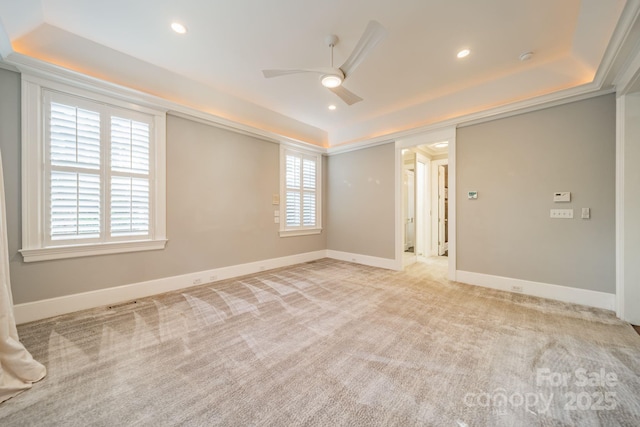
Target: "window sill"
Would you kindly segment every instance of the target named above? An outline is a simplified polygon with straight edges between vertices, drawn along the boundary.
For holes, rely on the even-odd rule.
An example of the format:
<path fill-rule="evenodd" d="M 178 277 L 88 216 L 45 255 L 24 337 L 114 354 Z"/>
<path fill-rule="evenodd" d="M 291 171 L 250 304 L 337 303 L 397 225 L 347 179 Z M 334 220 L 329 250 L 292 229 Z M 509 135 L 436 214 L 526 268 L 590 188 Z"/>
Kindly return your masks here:
<path fill-rule="evenodd" d="M 25 262 L 33 262 L 60 259 L 102 255 L 142 251 L 157 250 L 164 249 L 167 241 L 165 238 L 158 240 L 152 240 L 121 242 L 96 244 L 50 247 L 33 249 L 25 249 L 19 250 Z"/>
<path fill-rule="evenodd" d="M 320 227 L 315 229 L 291 230 L 285 231 L 281 230 L 279 233 L 280 237 L 292 237 L 297 236 L 314 235 L 319 234 L 323 231 Z"/>

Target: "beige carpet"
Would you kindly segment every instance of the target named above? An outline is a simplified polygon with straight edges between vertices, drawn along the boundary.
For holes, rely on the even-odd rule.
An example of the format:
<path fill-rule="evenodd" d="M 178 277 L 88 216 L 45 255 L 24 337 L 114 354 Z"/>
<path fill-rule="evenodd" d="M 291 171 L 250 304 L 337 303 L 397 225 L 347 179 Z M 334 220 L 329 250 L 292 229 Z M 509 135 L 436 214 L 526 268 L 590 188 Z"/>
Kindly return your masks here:
<path fill-rule="evenodd" d="M 21 339 L 36 359 L 46 364 L 50 374 L 30 390 L 0 405 L 0 426 L 94 425 L 99 426 L 151 425 L 328 426 L 409 426 L 420 425 L 483 426 L 640 425 L 640 336 L 609 312 L 447 282 L 443 260 L 413 265 L 405 272 L 395 272 L 330 260 L 323 260 L 145 299 L 129 305 L 87 311 L 20 326 Z"/>

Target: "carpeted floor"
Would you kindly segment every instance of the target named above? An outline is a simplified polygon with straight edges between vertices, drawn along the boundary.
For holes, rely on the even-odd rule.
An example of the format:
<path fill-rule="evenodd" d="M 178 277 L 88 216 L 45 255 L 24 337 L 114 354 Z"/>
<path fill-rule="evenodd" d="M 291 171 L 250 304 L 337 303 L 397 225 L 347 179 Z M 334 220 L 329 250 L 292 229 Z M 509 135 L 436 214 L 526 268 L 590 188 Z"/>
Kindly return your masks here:
<path fill-rule="evenodd" d="M 445 278 L 447 260 L 437 259 L 396 272 L 326 259 L 148 298 L 130 304 L 76 313 L 20 326 L 20 338 L 36 358 L 47 366 L 50 374 L 28 391 L 0 405 L 0 426 L 238 425 L 243 426 L 405 426 L 420 425 L 481 426 L 640 425 L 640 339 L 631 326 L 618 320 L 611 312 L 448 282 Z"/>

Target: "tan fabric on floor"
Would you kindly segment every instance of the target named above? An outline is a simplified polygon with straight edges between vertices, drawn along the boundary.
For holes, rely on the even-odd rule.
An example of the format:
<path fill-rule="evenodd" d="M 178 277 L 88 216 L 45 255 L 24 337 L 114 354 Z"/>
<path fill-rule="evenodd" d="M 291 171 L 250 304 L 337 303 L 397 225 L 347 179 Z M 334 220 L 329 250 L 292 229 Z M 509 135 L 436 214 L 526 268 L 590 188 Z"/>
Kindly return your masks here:
<path fill-rule="evenodd" d="M 31 355 L 20 342 L 17 331 L 13 311 L 13 302 L 10 282 L 6 220 L 6 213 L 4 189 L 4 182 L 2 172 L 2 158 L 0 153 L 0 283 L 0 403 L 31 387 L 32 383 L 40 380 L 47 374 L 44 366 L 34 360 Z"/>

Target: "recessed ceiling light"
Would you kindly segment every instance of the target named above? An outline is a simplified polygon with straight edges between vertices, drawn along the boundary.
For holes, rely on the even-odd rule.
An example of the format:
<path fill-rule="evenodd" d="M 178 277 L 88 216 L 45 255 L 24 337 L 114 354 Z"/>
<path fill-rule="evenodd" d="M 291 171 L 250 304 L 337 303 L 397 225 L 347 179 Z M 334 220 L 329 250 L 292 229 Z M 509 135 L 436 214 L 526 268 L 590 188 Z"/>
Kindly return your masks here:
<path fill-rule="evenodd" d="M 187 31 L 186 27 L 182 24 L 177 22 L 173 22 L 171 25 L 172 30 L 179 34 L 185 34 Z"/>
<path fill-rule="evenodd" d="M 470 50 L 468 49 L 462 49 L 464 50 L 460 50 L 457 54 L 457 58 L 463 58 L 469 55 L 470 54 Z"/>
<path fill-rule="evenodd" d="M 332 104 L 328 106 L 328 109 L 334 111 L 332 110 L 336 110 L 337 107 L 335 107 L 337 106 Z"/>

